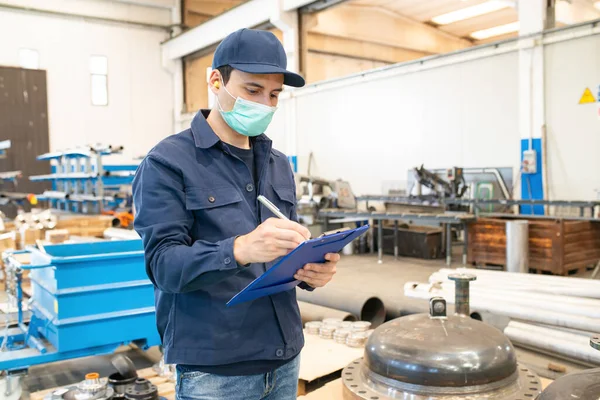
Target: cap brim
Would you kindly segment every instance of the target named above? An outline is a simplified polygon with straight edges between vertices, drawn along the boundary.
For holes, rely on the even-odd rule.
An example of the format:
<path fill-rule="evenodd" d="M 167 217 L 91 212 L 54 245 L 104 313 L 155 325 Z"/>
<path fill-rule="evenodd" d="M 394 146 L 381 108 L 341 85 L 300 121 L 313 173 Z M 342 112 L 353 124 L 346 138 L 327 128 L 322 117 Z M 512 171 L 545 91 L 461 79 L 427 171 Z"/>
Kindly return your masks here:
<path fill-rule="evenodd" d="M 284 74 L 284 84 L 289 86 L 296 87 L 301 87 L 305 85 L 305 81 L 303 77 L 298 74 L 288 71 L 288 70 L 271 65 L 261 64 L 251 63 L 253 64 L 240 63 L 242 64 L 229 64 L 233 68 L 239 70 L 243 72 L 255 74 Z"/>

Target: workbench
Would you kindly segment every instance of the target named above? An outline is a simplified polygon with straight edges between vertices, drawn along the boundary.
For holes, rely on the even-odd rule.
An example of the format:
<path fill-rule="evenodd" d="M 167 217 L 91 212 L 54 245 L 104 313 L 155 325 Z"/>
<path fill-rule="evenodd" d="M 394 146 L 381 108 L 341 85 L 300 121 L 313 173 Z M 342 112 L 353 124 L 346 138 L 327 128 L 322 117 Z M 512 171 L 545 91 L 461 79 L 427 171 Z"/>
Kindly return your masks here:
<path fill-rule="evenodd" d="M 453 244 L 451 235 L 453 226 L 463 230 L 464 236 L 464 241 L 455 244 L 463 246 L 463 253 L 462 262 L 465 266 L 467 258 L 467 224 L 475 220 L 475 216 L 471 214 L 446 212 L 441 214 L 390 213 L 381 212 L 358 211 L 354 210 L 323 209 L 319 212 L 319 216 L 323 219 L 324 232 L 329 230 L 329 224 L 338 223 L 377 221 L 378 237 L 378 262 L 383 263 L 383 226 L 382 221 L 388 220 L 394 222 L 394 242 L 397 243 L 398 227 L 398 221 L 404 221 L 410 223 L 414 221 L 418 221 L 430 224 L 438 224 L 444 227 L 445 233 L 445 238 L 446 260 L 447 265 L 451 265 L 452 261 L 452 250 Z M 397 259 L 398 250 L 396 245 L 394 253 Z M 372 254 L 374 251 L 374 243 L 370 246 Z M 370 228 L 373 229 L 373 223 Z M 371 235 L 372 241 L 374 236 Z"/>

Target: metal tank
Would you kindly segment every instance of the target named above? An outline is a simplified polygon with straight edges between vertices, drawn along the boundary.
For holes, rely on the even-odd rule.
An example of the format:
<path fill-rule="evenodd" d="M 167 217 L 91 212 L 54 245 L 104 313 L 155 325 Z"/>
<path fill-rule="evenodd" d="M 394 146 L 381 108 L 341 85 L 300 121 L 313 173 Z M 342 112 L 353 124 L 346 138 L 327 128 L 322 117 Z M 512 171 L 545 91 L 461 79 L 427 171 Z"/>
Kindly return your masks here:
<path fill-rule="evenodd" d="M 566 375 L 558 379 L 548 386 L 535 400 L 562 400 L 567 399 L 590 400 L 596 400 L 600 399 L 600 368 L 595 368 Z M 600 350 L 600 335 L 590 338 L 590 345 L 597 350 Z"/>
<path fill-rule="evenodd" d="M 366 345 L 363 358 L 353 361 L 343 371 L 344 399 L 386 400 L 393 399 L 428 400 L 534 400 L 541 391 L 541 381 L 535 373 L 517 362 L 515 351 L 509 339 L 498 329 L 469 317 L 469 281 L 476 279 L 475 275 L 458 274 L 450 276 L 456 283 L 456 315 L 446 315 L 446 301 L 440 297 L 431 298 L 429 314 L 416 314 L 395 319 L 380 326 L 371 335 Z"/>

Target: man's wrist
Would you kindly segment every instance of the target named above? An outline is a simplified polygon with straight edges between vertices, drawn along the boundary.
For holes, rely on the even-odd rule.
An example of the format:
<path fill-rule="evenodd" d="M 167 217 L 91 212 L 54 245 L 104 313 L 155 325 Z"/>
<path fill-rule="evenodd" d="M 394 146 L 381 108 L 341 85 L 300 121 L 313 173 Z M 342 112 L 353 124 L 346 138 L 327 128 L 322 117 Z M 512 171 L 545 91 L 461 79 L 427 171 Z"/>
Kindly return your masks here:
<path fill-rule="evenodd" d="M 245 236 L 239 236 L 235 238 L 234 243 L 233 249 L 234 257 L 237 263 L 243 266 L 250 264 L 245 253 L 244 249 L 246 248 L 245 243 Z"/>

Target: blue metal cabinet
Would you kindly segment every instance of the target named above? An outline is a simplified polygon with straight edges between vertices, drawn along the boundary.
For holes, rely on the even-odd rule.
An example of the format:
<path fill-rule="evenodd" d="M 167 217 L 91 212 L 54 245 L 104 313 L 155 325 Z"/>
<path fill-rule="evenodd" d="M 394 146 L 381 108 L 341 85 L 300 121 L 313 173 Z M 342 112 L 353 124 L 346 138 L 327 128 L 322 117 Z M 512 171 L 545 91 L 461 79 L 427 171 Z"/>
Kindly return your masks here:
<path fill-rule="evenodd" d="M 12 257 L 5 258 L 11 269 L 31 269 L 30 276 L 32 287 L 31 320 L 28 326 L 20 322 L 20 331 L 13 331 L 7 340 L 13 351 L 0 354 L 0 370 L 11 369 L 61 359 L 111 352 L 122 344 L 135 342 L 147 347 L 161 344 L 156 328 L 153 287 L 146 274 L 143 249 L 141 240 L 121 240 L 85 243 L 48 245 L 42 251 L 37 248 L 27 248 L 31 255 L 31 265 L 21 265 Z M 40 352 L 32 358 L 31 348 Z"/>

